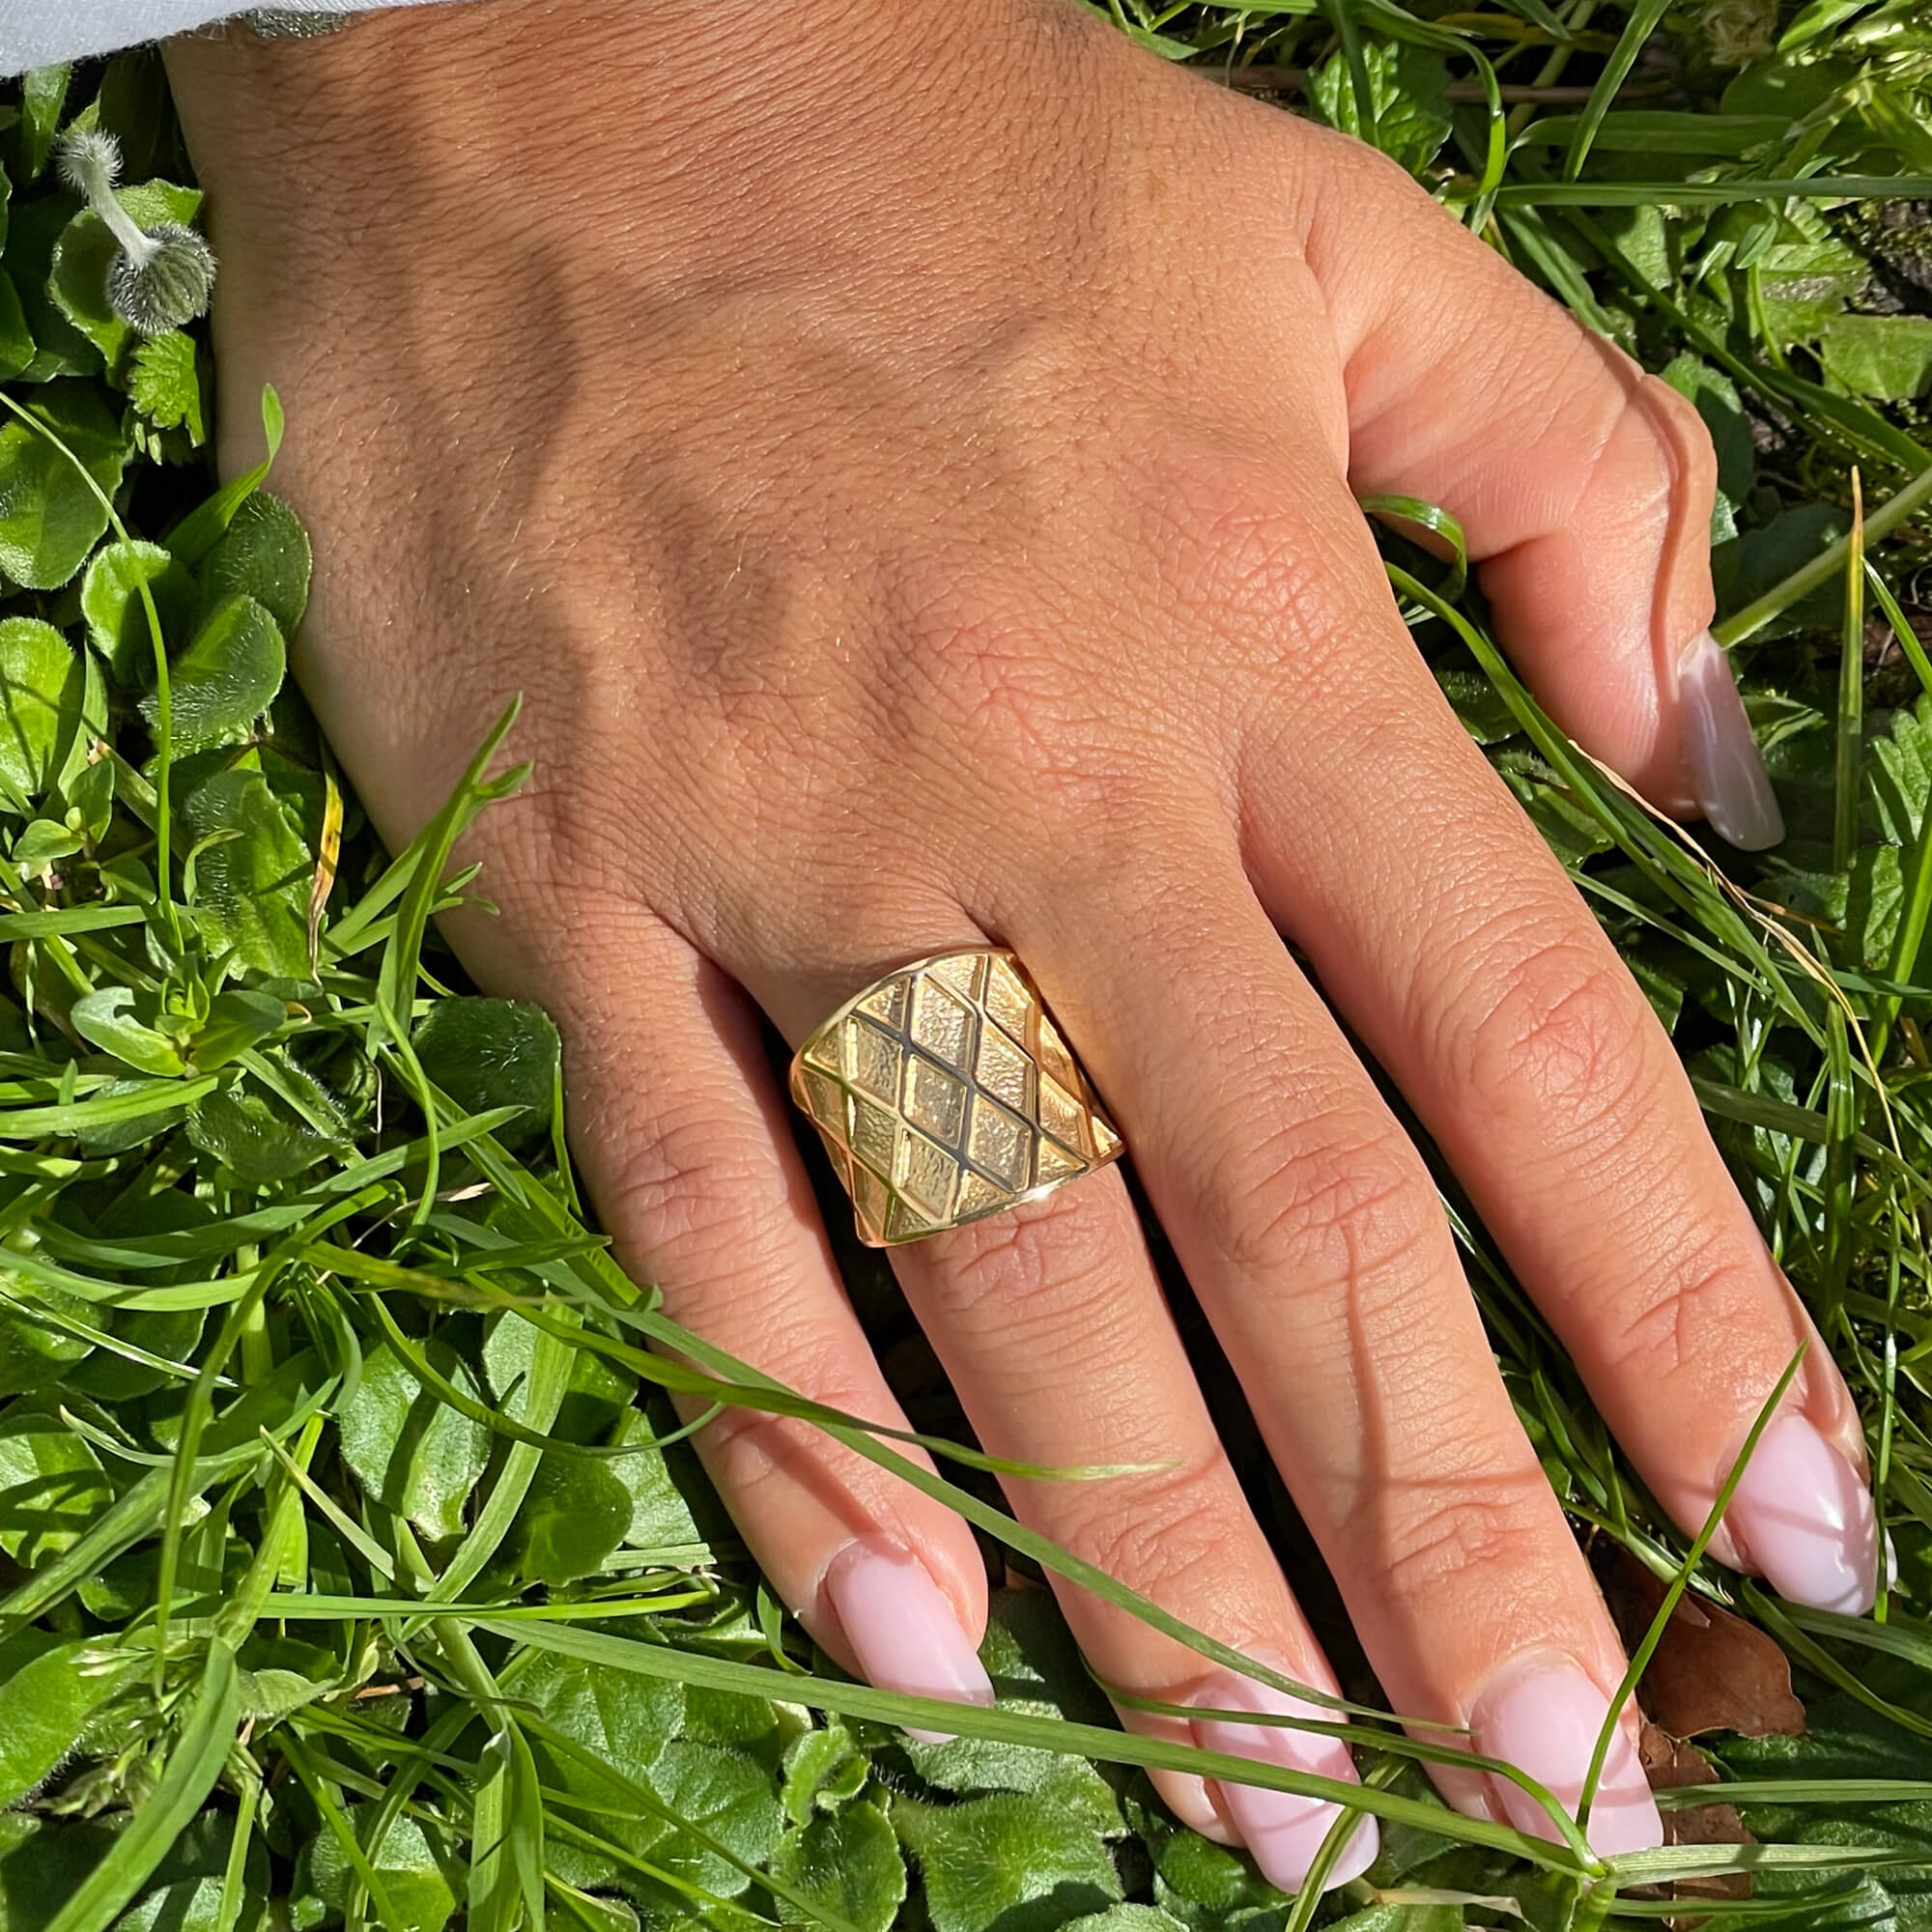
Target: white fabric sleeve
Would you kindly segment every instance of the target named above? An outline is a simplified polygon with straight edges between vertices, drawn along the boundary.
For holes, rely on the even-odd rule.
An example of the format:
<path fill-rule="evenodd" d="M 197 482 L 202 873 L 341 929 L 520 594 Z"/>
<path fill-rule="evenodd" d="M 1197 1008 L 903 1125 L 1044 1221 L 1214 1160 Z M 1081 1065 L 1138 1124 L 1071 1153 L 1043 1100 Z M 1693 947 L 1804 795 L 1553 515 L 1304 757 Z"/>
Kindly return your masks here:
<path fill-rule="evenodd" d="M 257 0 L 0 0 L 0 76 L 14 75 L 32 67 L 120 50 L 241 14 Z M 273 11 L 294 14 L 340 14 L 401 4 L 422 4 L 424 0 L 274 0 Z"/>

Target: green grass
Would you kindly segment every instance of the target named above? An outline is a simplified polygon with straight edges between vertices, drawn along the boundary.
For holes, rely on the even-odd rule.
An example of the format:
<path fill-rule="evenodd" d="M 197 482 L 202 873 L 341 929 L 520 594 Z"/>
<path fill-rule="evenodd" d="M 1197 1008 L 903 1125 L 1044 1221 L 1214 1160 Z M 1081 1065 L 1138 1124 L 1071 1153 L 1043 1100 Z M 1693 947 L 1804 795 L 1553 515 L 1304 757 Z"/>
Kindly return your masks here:
<path fill-rule="evenodd" d="M 1447 692 L 1604 921 L 1676 1038 L 1731 1166 L 1861 1402 L 1899 1576 L 1869 1622 L 1795 1609 L 1700 1560 L 1627 1469 L 1559 1349 L 1443 1177 L 1500 1365 L 1552 1482 L 1588 1543 L 1769 1631 L 1795 1662 L 1807 1736 L 1700 1741 L 1760 1844 L 1682 1845 L 1611 1862 L 1444 1811 L 1418 1768 L 1450 1745 L 1393 1732 L 1181 1284 L 1176 1305 L 1236 1459 L 1346 1676 L 1330 1728 L 1355 1742 L 1385 1856 L 1342 1894 L 1291 1901 L 1165 1816 L 1140 1768 L 1232 1769 L 1230 1761 L 1120 1732 L 1037 1582 L 1070 1575 L 1213 1655 L 1218 1650 L 1009 1520 L 876 1258 L 844 1248 L 849 1283 L 926 1439 L 965 1444 L 929 1476 L 859 1420 L 813 1407 L 674 1329 L 608 1258 L 560 1152 L 557 1036 L 540 1012 L 467 994 L 433 916 L 489 883 L 446 875 L 455 837 L 506 787 L 491 742 L 441 816 L 393 864 L 377 846 L 283 674 L 307 590 L 307 542 L 258 474 L 214 493 L 204 440 L 211 370 L 198 327 L 136 341 L 102 298 L 107 240 L 46 166 L 61 128 L 102 125 L 122 137 L 136 219 L 191 221 L 196 202 L 153 60 L 30 76 L 0 97 L 0 158 L 12 186 L 0 291 L 0 1928 L 442 1927 L 818 1924 L 996 1932 L 1570 1927 L 1665 1918 L 1686 1908 L 1650 1888 L 1742 1871 L 1752 1895 L 1696 1905 L 1712 1923 L 1932 1929 L 1932 31 L 1911 4 L 1507 0 L 1408 12 L 1385 0 L 1157 10 L 1115 2 L 1118 25 L 1154 49 L 1376 139 L 1533 279 L 1695 398 L 1719 448 L 1719 635 L 1734 643 L 1792 829 L 1785 847 L 1728 881 L 1553 731 L 1497 656 L 1463 574 L 1387 538 L 1392 579 Z M 927 1706 L 842 1680 L 765 1593 L 674 1424 L 668 1391 L 805 1414 L 968 1516 L 1002 1577 L 986 1650 L 1000 1706 L 945 1712 L 951 1745 L 904 1740 Z M 1316 1791 L 1321 1781 L 1240 1761 L 1255 1781 Z"/>

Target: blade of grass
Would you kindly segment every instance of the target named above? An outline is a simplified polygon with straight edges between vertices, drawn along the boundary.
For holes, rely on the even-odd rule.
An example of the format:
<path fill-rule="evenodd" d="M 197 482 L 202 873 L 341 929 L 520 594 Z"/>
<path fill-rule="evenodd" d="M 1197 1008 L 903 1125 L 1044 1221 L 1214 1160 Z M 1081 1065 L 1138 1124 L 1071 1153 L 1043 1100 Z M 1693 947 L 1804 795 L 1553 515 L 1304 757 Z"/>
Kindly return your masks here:
<path fill-rule="evenodd" d="M 1713 626 L 1715 637 L 1727 647 L 1742 641 L 1845 569 L 1852 543 L 1849 535 L 1833 543 L 1747 606 Z M 1932 501 L 1932 461 L 1920 451 L 1918 472 L 1877 510 L 1861 518 L 1860 542 L 1865 552 Z"/>
<path fill-rule="evenodd" d="M 1857 850 L 1861 791 L 1864 668 L 1863 653 L 1863 541 L 1862 501 L 1859 471 L 1855 466 L 1851 473 L 1854 523 L 1848 535 L 1845 558 L 1846 582 L 1834 743 L 1833 867 L 1835 871 L 1849 871 Z"/>
<path fill-rule="evenodd" d="M 1667 12 L 1669 0 L 1636 0 L 1595 83 L 1570 141 L 1562 169 L 1565 183 L 1577 183 L 1595 137 L 1642 49 Z"/>
<path fill-rule="evenodd" d="M 1631 1699 L 1731 1501 L 1763 1435 L 1794 1380 L 1809 1348 L 1808 1341 L 1800 1346 L 1758 1411 L 1736 1460 L 1653 1616 L 1643 1637 L 1633 1652 L 1625 1675 L 1609 1701 L 1608 1713 L 1597 1739 L 1578 1799 L 1577 1824 L 1585 1831 L 1607 1755 Z"/>

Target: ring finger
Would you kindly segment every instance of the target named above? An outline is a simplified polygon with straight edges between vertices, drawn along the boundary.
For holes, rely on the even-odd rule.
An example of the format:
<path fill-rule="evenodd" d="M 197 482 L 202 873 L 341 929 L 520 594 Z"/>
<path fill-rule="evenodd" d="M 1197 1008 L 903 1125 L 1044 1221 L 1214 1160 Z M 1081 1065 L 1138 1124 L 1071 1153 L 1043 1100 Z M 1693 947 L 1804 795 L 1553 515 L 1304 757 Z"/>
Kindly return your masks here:
<path fill-rule="evenodd" d="M 1007 1481 L 1013 1509 L 1031 1526 L 1195 1628 L 1283 1674 L 1334 1695 L 1334 1677 L 1293 1600 L 1217 1438 L 1159 1291 L 1133 1206 L 1118 1171 L 1102 1171 L 1045 1196 L 894 1250 L 894 1264 L 915 1312 L 950 1373 L 984 1447 L 1005 1460 L 1048 1468 L 1102 1465 L 1116 1474 Z M 1032 1185 L 1037 1167 L 1017 1125 L 1039 1080 L 1014 1044 L 1031 1045 L 1032 1023 L 1004 966 L 982 954 L 966 956 L 964 969 L 896 973 L 805 1056 L 808 1070 L 824 1064 L 841 1075 L 813 1103 L 865 1158 L 900 1176 L 907 1192 L 936 1200 L 954 1184 L 949 1156 L 928 1176 L 908 1149 L 930 1160 L 938 1146 L 971 1149 L 976 1187 L 996 1174 L 1009 1192 Z M 1104 1683 L 1147 1701 L 1274 1715 L 1333 1716 L 1215 1664 L 1090 1591 L 1055 1580 L 1082 1652 Z M 1155 1781 L 1187 1823 L 1245 1841 L 1265 1874 L 1287 1889 L 1300 1886 L 1337 1813 L 1319 1799 L 1161 1773 Z M 1190 1722 L 1125 1707 L 1131 1727 L 1343 1780 L 1354 1776 L 1346 1746 L 1317 1733 L 1207 1718 Z M 1364 1820 L 1327 1880 L 1339 1885 L 1372 1862 L 1378 1838 Z M 895 1107 L 926 1131 L 895 1124 Z"/>

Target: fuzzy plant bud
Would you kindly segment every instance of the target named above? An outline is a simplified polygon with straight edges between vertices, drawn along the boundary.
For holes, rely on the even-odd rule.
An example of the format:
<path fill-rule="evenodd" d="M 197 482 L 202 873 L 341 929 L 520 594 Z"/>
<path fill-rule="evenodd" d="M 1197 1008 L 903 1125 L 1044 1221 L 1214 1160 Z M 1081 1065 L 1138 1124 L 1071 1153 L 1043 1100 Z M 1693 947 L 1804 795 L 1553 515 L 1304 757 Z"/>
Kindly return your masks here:
<path fill-rule="evenodd" d="M 96 130 L 71 129 L 61 138 L 56 156 L 58 175 L 63 185 L 87 199 L 92 206 L 110 195 L 120 176 L 121 156 L 118 141 L 111 133 Z"/>
<path fill-rule="evenodd" d="M 1714 0 L 1704 11 L 1698 22 L 1714 64 L 1725 68 L 1745 68 L 1771 57 L 1776 43 L 1778 20 L 1777 0 Z"/>
<path fill-rule="evenodd" d="M 124 247 L 109 266 L 106 287 L 109 303 L 119 316 L 143 334 L 154 335 L 175 328 L 206 312 L 216 272 L 215 259 L 206 241 L 194 230 L 180 223 L 164 222 L 144 233 L 151 249 L 141 256 Z"/>
<path fill-rule="evenodd" d="M 215 257 L 203 237 L 183 223 L 167 221 L 144 230 L 113 193 L 121 166 L 120 149 L 113 135 L 97 130 L 72 130 L 62 139 L 58 162 L 61 180 L 83 197 L 119 244 L 106 274 L 106 298 L 114 312 L 142 334 L 160 334 L 206 312 L 216 272 Z"/>

